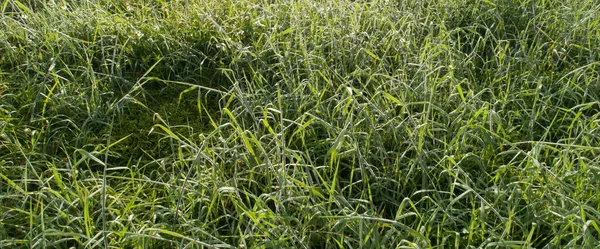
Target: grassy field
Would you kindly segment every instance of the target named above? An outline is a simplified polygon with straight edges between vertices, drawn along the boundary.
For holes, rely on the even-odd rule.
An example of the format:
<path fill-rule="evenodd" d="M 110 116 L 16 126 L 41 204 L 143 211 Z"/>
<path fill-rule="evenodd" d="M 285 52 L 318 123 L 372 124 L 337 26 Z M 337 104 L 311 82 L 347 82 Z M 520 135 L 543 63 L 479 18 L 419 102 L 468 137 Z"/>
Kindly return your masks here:
<path fill-rule="evenodd" d="M 336 0 L 84 0 L 0 0 L 0 248 L 598 248 L 600 241 L 600 2 L 596 0 L 430 0 Z"/>

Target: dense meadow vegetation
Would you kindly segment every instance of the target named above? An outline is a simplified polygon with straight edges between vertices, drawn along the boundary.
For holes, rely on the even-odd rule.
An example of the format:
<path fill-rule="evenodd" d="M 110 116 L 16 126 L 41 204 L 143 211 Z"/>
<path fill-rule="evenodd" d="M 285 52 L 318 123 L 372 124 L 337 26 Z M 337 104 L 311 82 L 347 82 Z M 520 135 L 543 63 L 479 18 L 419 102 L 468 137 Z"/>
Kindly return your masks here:
<path fill-rule="evenodd" d="M 594 248 L 600 245 L 600 2 L 596 0 L 430 0 L 338 0 L 82 0 L 2 0 L 0 10 L 0 248 Z"/>

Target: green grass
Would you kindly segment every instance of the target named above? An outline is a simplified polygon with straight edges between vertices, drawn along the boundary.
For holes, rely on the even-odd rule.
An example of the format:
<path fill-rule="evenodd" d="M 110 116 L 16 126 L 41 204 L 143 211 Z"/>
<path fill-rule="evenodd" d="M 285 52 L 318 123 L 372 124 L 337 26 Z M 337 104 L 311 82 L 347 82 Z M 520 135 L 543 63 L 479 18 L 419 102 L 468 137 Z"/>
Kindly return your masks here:
<path fill-rule="evenodd" d="M 515 0 L 399 1 L 243 0 L 239 1 L 199 0 L 50 0 L 0 0 L 0 248 L 514 248 L 597 248 L 600 244 L 600 4 L 597 0 L 537 1 Z"/>

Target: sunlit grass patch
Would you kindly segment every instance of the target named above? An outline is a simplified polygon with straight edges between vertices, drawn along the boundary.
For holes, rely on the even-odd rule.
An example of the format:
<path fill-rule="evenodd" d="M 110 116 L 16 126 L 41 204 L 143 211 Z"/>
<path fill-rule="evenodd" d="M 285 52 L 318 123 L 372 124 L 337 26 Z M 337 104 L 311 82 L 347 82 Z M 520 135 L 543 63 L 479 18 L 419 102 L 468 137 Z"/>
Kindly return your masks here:
<path fill-rule="evenodd" d="M 477 248 L 594 248 L 600 241 L 599 156 L 600 152 L 599 5 L 593 1 L 355 1 L 117 1 L 6 1 L 0 5 L 0 122 L 0 247 L 35 248 L 105 247 L 124 248 Z"/>

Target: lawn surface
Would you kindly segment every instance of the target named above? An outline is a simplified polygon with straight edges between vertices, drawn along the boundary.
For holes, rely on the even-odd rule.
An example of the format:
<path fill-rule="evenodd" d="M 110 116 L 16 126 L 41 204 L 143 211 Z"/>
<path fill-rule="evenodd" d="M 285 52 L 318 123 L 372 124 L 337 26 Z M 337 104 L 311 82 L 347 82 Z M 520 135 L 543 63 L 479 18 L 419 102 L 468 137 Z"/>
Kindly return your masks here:
<path fill-rule="evenodd" d="M 600 245 L 600 2 L 596 0 L 459 0 L 455 1 L 395 0 L 245 0 L 233 1 L 211 0 L 2 0 L 0 8 L 0 248 L 594 248 Z"/>

